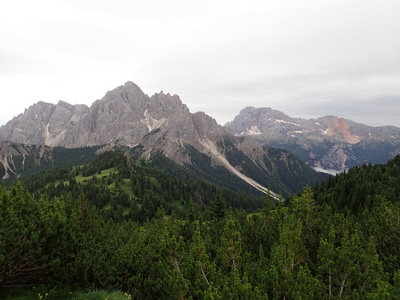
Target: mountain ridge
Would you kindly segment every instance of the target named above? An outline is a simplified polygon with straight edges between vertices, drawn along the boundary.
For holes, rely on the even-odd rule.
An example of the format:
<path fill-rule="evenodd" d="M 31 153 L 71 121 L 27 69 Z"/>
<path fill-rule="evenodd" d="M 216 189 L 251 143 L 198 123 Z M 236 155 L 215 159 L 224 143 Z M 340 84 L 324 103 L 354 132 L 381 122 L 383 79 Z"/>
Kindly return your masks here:
<path fill-rule="evenodd" d="M 400 152 L 400 128 L 393 126 L 387 126 L 373 127 L 335 116 L 330 115 L 313 119 L 293 118 L 279 111 L 266 107 L 259 108 L 251 107 L 246 107 L 230 122 L 223 125 L 235 135 L 240 136 L 248 135 L 253 137 L 263 144 L 273 147 L 279 147 L 293 152 L 309 165 L 315 168 L 330 169 L 340 172 L 352 166 L 368 163 L 383 163 Z M 381 149 L 380 158 L 376 151 L 376 147 Z"/>
<path fill-rule="evenodd" d="M 210 172 L 218 166 L 224 168 L 258 190 L 277 198 L 279 193 L 288 194 L 292 192 L 290 181 L 282 185 L 273 177 L 282 172 L 276 170 L 283 167 L 289 174 L 288 165 L 281 163 L 277 157 L 275 162 L 268 158 L 268 151 L 259 143 L 251 138 L 244 139 L 235 137 L 214 119 L 203 112 L 191 113 L 186 105 L 181 102 L 179 96 L 161 92 L 148 97 L 134 82 L 129 82 L 107 92 L 103 98 L 95 101 L 90 107 L 83 105 L 72 105 L 62 101 L 55 105 L 42 102 L 38 102 L 0 128 L 0 140 L 23 144 L 32 144 L 56 147 L 76 148 L 90 146 L 119 145 L 129 147 L 137 158 L 148 160 L 156 153 L 160 153 L 183 166 L 197 166 L 197 170 L 206 169 Z M 293 179 L 309 185 L 308 181 L 295 174 Z M 298 160 L 297 158 L 282 152 L 287 160 Z M 314 183 L 318 175 L 310 172 L 309 176 Z M 268 185 L 272 185 L 279 190 L 273 192 Z M 304 165 L 299 168 L 306 172 L 308 167 Z M 204 168 L 203 163 L 210 164 L 210 168 Z M 204 160 L 203 155 L 209 157 Z M 281 176 L 281 180 L 286 180 Z"/>

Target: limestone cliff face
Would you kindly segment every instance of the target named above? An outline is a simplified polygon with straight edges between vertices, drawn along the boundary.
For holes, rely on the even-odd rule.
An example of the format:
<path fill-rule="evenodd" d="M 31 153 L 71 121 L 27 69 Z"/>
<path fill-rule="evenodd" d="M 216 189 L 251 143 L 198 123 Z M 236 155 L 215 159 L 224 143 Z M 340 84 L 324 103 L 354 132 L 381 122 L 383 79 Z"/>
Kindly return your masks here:
<path fill-rule="evenodd" d="M 279 111 L 268 108 L 261 108 L 247 107 L 231 122 L 224 126 L 232 133 L 238 136 L 252 136 L 265 145 L 282 148 L 291 151 L 313 167 L 342 171 L 352 166 L 364 163 L 385 163 L 393 157 L 394 153 L 398 153 L 400 148 L 400 128 L 390 126 L 382 127 L 372 127 L 334 116 L 328 116 L 309 120 L 290 117 Z"/>
<path fill-rule="evenodd" d="M 88 114 L 89 108 L 84 105 L 72 105 L 60 100 L 57 105 L 55 105 L 43 102 L 39 102 L 26 109 L 24 113 L 16 117 L 0 128 L 0 140 L 7 141 L 11 141 L 17 143 L 39 145 L 58 146 L 63 145 L 71 139 L 70 135 L 79 124 L 83 117 Z"/>
<path fill-rule="evenodd" d="M 178 138 L 191 139 L 193 134 L 193 125 L 191 121 L 191 115 L 187 107 L 182 104 L 178 96 L 160 93 L 150 97 L 142 92 L 138 86 L 131 82 L 127 82 L 126 84 L 106 93 L 102 99 L 94 102 L 90 108 L 84 105 L 72 105 L 60 100 L 57 105 L 41 102 L 35 104 L 27 109 L 21 114 L 0 128 L 0 140 L 7 140 L 19 143 L 69 147 L 69 148 L 85 146 L 106 144 L 115 141 L 129 145 L 134 145 L 140 142 L 147 133 L 158 128 L 168 128 L 169 135 Z"/>
<path fill-rule="evenodd" d="M 289 173 L 289 165 L 269 159 L 270 153 L 257 141 L 251 137 L 235 137 L 228 129 L 218 125 L 214 119 L 202 112 L 192 113 L 181 101 L 177 95 L 172 95 L 161 92 L 149 97 L 134 83 L 128 82 L 108 92 L 103 98 L 94 102 L 90 107 L 83 105 L 72 105 L 60 100 L 56 105 L 40 102 L 26 109 L 24 113 L 13 119 L 0 128 L 0 140 L 18 143 L 48 146 L 61 146 L 67 148 L 74 148 L 86 146 L 107 145 L 112 148 L 116 145 L 128 146 L 134 154 L 148 160 L 155 153 L 161 153 L 184 167 L 188 165 L 193 168 L 196 164 L 201 172 L 210 171 L 215 167 L 224 168 L 258 190 L 277 198 L 279 197 L 267 188 L 274 181 L 274 186 L 279 187 L 285 178 L 276 179 L 283 171 L 278 172 L 276 166 L 281 165 Z M 273 115 L 277 123 L 285 116 L 281 113 Z M 287 193 L 295 187 L 290 188 L 284 187 L 283 192 Z M 210 168 L 203 165 L 210 163 Z M 291 161 L 298 159 L 292 156 Z M 302 171 L 306 172 L 305 168 L 301 167 Z M 292 182 L 283 184 L 289 186 Z M 263 119 L 260 113 L 259 120 Z M 7 161 L 3 165 L 7 167 Z"/>
<path fill-rule="evenodd" d="M 161 92 L 149 97 L 135 84 L 128 81 L 126 84 L 108 92 L 103 98 L 94 102 L 90 108 L 84 105 L 72 105 L 60 100 L 57 105 L 40 102 L 26 109 L 24 113 L 15 118 L 0 128 L 0 140 L 6 140 L 19 143 L 54 146 L 61 146 L 69 148 L 116 143 L 133 147 L 140 144 L 143 150 L 143 155 L 147 157 L 156 150 L 181 162 L 188 161 L 188 157 L 179 157 L 184 144 L 190 144 L 196 147 L 204 148 L 203 141 L 208 140 L 214 142 L 226 135 L 231 134 L 212 118 L 201 112 L 192 114 L 176 95 L 172 95 Z"/>

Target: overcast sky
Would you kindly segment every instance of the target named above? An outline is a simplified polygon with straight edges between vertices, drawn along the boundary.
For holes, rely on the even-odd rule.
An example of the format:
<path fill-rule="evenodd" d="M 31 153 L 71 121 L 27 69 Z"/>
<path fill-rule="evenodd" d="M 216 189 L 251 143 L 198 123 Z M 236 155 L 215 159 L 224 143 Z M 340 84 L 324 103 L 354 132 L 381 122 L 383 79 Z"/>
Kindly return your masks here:
<path fill-rule="evenodd" d="M 246 106 L 271 107 L 294 117 L 314 118 L 327 115 L 336 115 L 373 126 L 392 125 L 400 127 L 400 1 L 396 0 L 301 0 L 231 0 L 161 0 L 64 0 L 15 0 L 2 2 L 0 14 L 0 93 L 1 97 L 0 126 L 38 101 L 56 103 L 60 100 L 90 105 L 110 90 L 129 81 L 135 82 L 146 94 L 151 95 L 162 90 L 166 93 L 178 94 L 191 112 L 203 111 L 215 118 L 222 125 L 232 119 Z"/>

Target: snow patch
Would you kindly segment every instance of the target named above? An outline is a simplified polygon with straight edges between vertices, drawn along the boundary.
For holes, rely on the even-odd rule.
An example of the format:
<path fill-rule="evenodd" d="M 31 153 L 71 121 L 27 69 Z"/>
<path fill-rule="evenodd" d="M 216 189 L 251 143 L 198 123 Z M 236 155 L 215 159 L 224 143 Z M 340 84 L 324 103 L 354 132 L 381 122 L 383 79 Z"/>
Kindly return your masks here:
<path fill-rule="evenodd" d="M 324 169 L 320 167 L 313 167 L 314 170 L 318 172 L 326 173 L 331 175 L 335 175 L 342 172 L 343 171 L 332 169 Z"/>
<path fill-rule="evenodd" d="M 329 132 L 330 128 L 327 129 L 322 131 L 324 133 L 322 134 L 329 135 Z"/>
<path fill-rule="evenodd" d="M 144 113 L 144 119 L 140 119 L 140 121 L 148 127 L 149 131 L 149 132 L 153 130 L 161 127 L 161 125 L 167 120 L 164 118 L 162 118 L 159 120 L 152 118 L 150 114 L 148 113 L 148 109 L 146 109 Z"/>
<path fill-rule="evenodd" d="M 290 135 L 292 137 L 296 137 L 296 134 L 300 134 L 304 133 L 301 131 L 289 131 L 288 130 L 287 135 Z"/>
<path fill-rule="evenodd" d="M 262 134 L 262 133 L 257 126 L 251 126 L 246 132 L 242 132 L 241 135 L 258 135 Z"/>
<path fill-rule="evenodd" d="M 293 125 L 300 127 L 300 125 L 296 123 L 283 120 L 276 119 L 274 122 L 275 123 L 281 123 Z"/>

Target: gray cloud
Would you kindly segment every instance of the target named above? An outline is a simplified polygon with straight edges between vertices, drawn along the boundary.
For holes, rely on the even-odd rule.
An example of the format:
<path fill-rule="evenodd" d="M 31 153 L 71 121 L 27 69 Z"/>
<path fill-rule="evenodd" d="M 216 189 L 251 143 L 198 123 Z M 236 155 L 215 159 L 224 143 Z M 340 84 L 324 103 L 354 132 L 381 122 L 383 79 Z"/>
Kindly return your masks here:
<path fill-rule="evenodd" d="M 293 116 L 310 118 L 331 114 L 337 115 L 372 125 L 400 125 L 396 112 L 400 110 L 400 38 L 400 2 L 392 0 L 374 2 L 358 0 L 352 1 L 256 1 L 185 1 L 171 0 L 161 1 L 76 1 L 8 1 L 2 10 L 6 12 L 1 19 L 0 80 L 3 102 L 10 104 L 0 112 L 0 125 L 39 100 L 56 103 L 60 99 L 73 103 L 89 104 L 103 96 L 105 92 L 129 80 L 134 81 L 148 94 L 163 90 L 172 94 L 178 94 L 192 112 L 200 110 L 214 116 L 221 125 L 230 120 L 245 106 L 263 107 L 268 106 Z"/>

